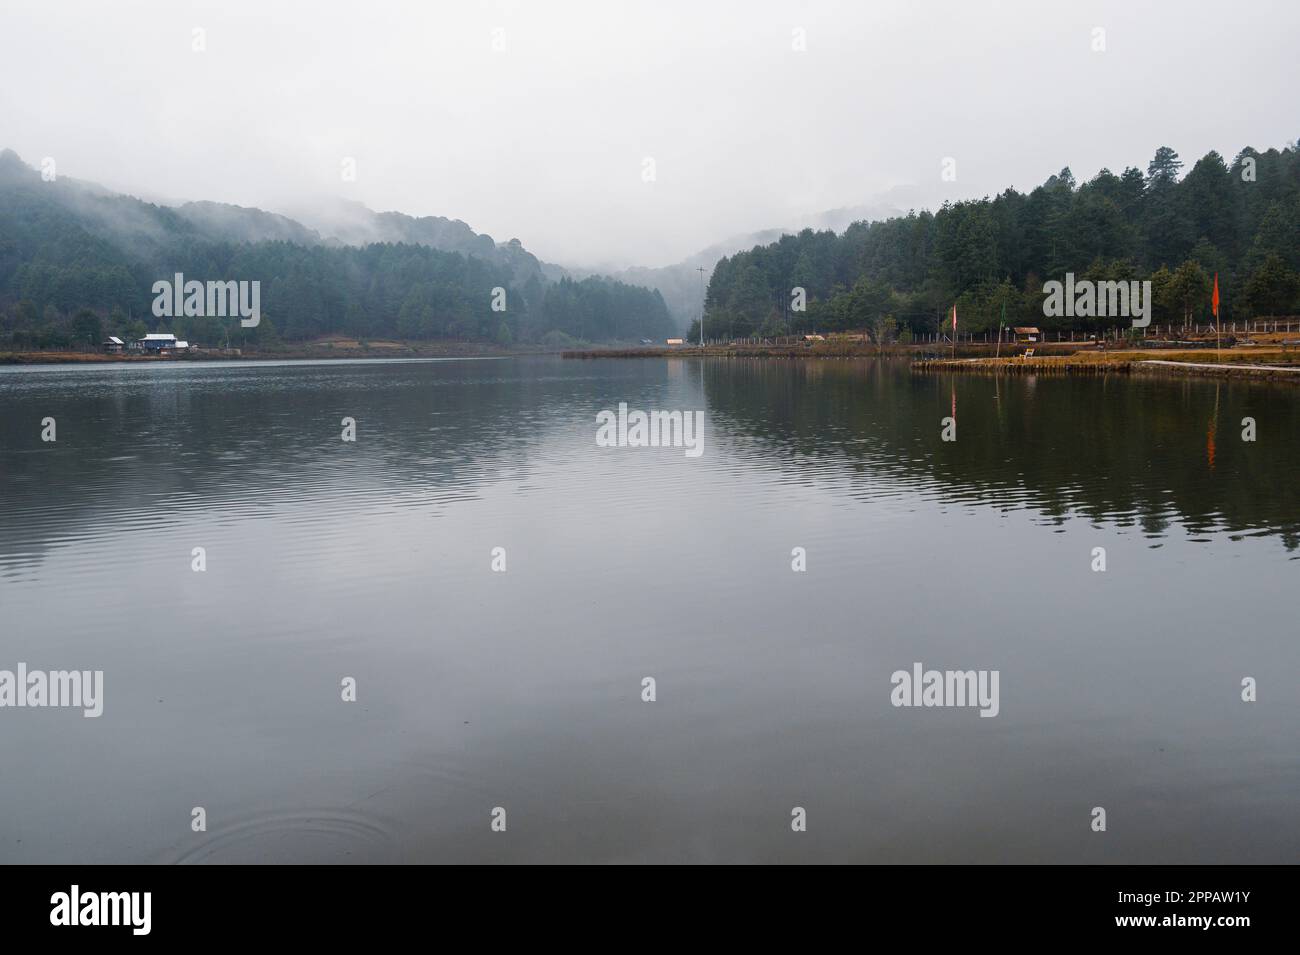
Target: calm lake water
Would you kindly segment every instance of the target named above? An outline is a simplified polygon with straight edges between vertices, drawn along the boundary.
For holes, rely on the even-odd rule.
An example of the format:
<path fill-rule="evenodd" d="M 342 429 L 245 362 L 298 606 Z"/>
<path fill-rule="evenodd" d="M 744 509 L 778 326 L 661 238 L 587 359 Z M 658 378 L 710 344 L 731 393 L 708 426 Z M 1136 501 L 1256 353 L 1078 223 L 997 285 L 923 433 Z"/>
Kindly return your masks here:
<path fill-rule="evenodd" d="M 103 670 L 103 716 L 90 720 L 77 709 L 0 708 L 0 862 L 484 861 L 1293 862 L 1300 856 L 1300 660 L 1295 595 L 1300 576 L 1300 390 L 1212 381 L 914 376 L 903 364 L 870 361 L 525 360 L 0 367 L 0 668 Z M 595 415 L 624 401 L 633 409 L 703 410 L 705 451 L 597 447 Z M 999 712 L 891 705 L 891 673 L 927 668 L 999 671 Z M 957 441 L 941 441 L 941 420 L 956 408 Z M 1242 417 L 1257 419 L 1257 441 L 1241 441 Z M 57 442 L 41 441 L 42 418 L 56 418 Z M 356 419 L 356 442 L 340 440 L 342 417 Z M 207 832 L 191 831 L 192 808 L 206 809 Z M 807 832 L 792 832 L 792 808 L 806 809 Z M 1242 702 L 1244 678 L 1256 679 L 1258 702 Z M 1106 809 L 1106 832 L 1092 832 L 1093 807 Z M 506 809 L 506 832 L 491 831 L 493 808 Z M 793 548 L 805 548 L 806 572 L 792 571 Z M 1095 547 L 1106 548 L 1106 572 L 1092 571 Z M 343 679 L 356 680 L 356 702 L 343 702 Z M 192 570 L 194 547 L 206 550 L 206 571 Z M 505 548 L 506 572 L 492 570 L 495 547 Z M 644 677 L 655 679 L 655 702 L 642 701 Z"/>

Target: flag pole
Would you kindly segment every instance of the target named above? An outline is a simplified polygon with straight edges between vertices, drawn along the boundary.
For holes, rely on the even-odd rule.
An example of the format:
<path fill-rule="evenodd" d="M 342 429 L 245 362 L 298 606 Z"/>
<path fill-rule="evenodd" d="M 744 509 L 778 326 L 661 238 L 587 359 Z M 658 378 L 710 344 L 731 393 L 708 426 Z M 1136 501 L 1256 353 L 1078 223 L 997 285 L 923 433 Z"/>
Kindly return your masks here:
<path fill-rule="evenodd" d="M 997 349 L 995 358 L 1000 358 L 1000 347 L 1003 329 L 1005 322 L 1005 301 L 1002 305 L 1002 314 L 999 326 Z"/>
<path fill-rule="evenodd" d="M 1212 299 L 1212 306 L 1214 314 L 1216 327 L 1216 363 L 1221 363 L 1221 323 L 1219 315 L 1220 309 L 1220 300 L 1219 291 L 1218 274 L 1216 271 L 1214 279 L 1214 285 Z"/>

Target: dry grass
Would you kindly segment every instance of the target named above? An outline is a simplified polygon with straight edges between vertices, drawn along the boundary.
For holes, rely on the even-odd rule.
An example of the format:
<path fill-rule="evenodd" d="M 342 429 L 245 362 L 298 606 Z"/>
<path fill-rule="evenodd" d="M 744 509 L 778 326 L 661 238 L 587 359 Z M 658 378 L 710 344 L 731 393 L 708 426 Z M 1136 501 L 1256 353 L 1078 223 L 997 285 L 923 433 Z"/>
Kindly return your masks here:
<path fill-rule="evenodd" d="M 1300 381 L 1300 374 L 1277 369 L 1300 368 L 1300 351 L 1293 348 L 1264 346 L 1225 349 L 1220 352 L 1213 349 L 1129 349 L 1110 351 L 1086 350 L 1063 356 L 1037 355 L 1030 357 L 943 359 L 912 362 L 912 370 L 923 372 L 958 372 L 1005 374 L 1085 374 L 1132 373 L 1178 375 L 1223 375 L 1235 377 L 1270 378 Z"/>

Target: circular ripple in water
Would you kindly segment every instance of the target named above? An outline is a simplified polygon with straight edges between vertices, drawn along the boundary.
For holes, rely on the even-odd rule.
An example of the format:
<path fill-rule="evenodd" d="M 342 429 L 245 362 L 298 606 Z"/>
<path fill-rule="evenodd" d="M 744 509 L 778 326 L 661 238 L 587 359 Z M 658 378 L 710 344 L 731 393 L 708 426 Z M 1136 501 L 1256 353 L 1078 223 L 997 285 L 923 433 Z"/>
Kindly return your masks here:
<path fill-rule="evenodd" d="M 233 864 L 362 862 L 381 861 L 391 858 L 393 847 L 391 827 L 382 821 L 348 809 L 314 809 L 256 815 L 206 833 L 195 833 L 194 838 L 202 841 L 171 859 L 176 864 Z"/>

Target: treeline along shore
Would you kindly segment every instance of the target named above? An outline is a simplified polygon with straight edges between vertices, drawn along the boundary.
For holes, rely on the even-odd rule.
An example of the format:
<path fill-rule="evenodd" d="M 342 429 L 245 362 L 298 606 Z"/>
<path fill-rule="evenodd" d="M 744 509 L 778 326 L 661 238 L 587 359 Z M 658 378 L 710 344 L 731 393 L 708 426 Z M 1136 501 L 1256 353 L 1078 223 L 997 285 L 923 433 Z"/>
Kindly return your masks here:
<path fill-rule="evenodd" d="M 1131 314 L 1045 307 L 1053 283 L 1139 283 L 1144 290 L 1143 310 L 1152 324 L 1188 328 L 1219 318 L 1231 324 L 1300 313 L 1300 154 L 1291 143 L 1282 150 L 1243 148 L 1230 160 L 1211 150 L 1182 175 L 1184 163 L 1171 147 L 1159 148 L 1144 171 L 1130 166 L 1117 175 L 1106 168 L 1081 184 L 1067 167 L 1026 194 L 1010 188 L 992 197 L 944 204 L 937 212 L 920 211 L 882 221 L 854 223 L 843 234 L 807 230 L 720 260 L 708 283 L 703 318 L 705 337 L 744 338 L 867 330 L 874 340 L 925 340 L 952 328 L 948 321 L 955 306 L 960 334 L 996 333 L 999 327 L 1036 326 L 1054 335 L 1082 329 L 1124 330 Z M 698 341 L 698 322 L 685 337 Z M 1221 296 L 1214 301 L 1215 276 Z"/>
<path fill-rule="evenodd" d="M 1088 332 L 1118 339 L 1136 316 L 1183 339 L 1211 321 L 1238 326 L 1300 315 L 1300 153 L 1293 142 L 1281 149 L 1244 147 L 1230 160 L 1212 150 L 1188 169 L 1172 147 L 1159 147 L 1144 171 L 1133 166 L 1078 182 L 1068 167 L 1025 194 L 1015 190 L 877 221 L 854 223 L 842 232 L 807 230 L 719 259 L 708 278 L 702 315 L 703 335 L 731 353 L 760 343 L 856 332 L 866 340 L 860 351 L 943 345 L 956 313 L 958 345 L 994 341 L 1002 329 L 1033 325 L 1059 341 Z M 516 241 L 497 244 L 482 235 L 464 250 L 448 251 L 414 241 L 330 245 L 292 221 L 257 210 L 227 209 L 244 227 L 217 229 L 207 217 L 60 180 L 48 182 L 8 151 L 0 153 L 0 352 L 93 350 L 110 335 L 128 342 L 165 331 L 191 343 L 292 356 L 331 336 L 419 343 L 576 350 L 600 343 L 699 341 L 701 320 L 682 333 L 659 291 L 596 275 L 579 280 L 543 266 Z M 171 277 L 247 283 L 259 289 L 259 320 L 248 328 L 187 304 L 183 315 L 158 312 L 157 285 Z M 1127 293 L 1117 310 L 1068 301 L 1048 308 L 1056 288 L 1074 289 L 1076 283 Z M 818 349 L 852 351 L 854 345 L 818 343 Z"/>

